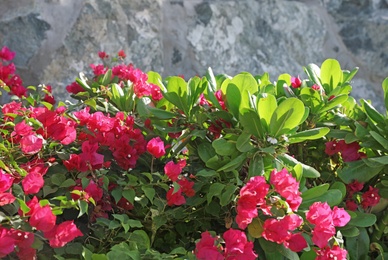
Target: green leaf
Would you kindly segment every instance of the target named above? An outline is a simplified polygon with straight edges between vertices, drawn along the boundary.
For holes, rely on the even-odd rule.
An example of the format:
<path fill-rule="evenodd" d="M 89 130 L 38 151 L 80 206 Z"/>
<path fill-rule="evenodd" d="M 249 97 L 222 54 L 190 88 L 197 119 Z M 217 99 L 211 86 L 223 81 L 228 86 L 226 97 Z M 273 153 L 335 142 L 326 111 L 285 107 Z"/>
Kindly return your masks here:
<path fill-rule="evenodd" d="M 374 131 L 370 131 L 370 135 L 378 142 L 382 145 L 384 149 L 388 150 L 388 140 L 382 136 L 378 133 Z"/>
<path fill-rule="evenodd" d="M 367 259 L 368 254 L 369 250 L 370 241 L 369 236 L 365 228 L 360 228 L 360 235 L 356 237 L 348 237 L 345 242 L 345 247 L 351 250 L 348 250 L 348 252 L 350 259 Z"/>
<path fill-rule="evenodd" d="M 125 190 L 122 192 L 122 196 L 126 199 L 132 204 L 134 204 L 135 192 L 133 189 L 127 189 L 129 190 Z"/>
<path fill-rule="evenodd" d="M 298 132 L 289 136 L 288 135 L 289 141 L 289 143 L 296 143 L 301 142 L 307 140 L 313 140 L 318 139 L 324 136 L 329 133 L 330 129 L 326 127 L 319 127 L 321 128 L 316 128 Z"/>
<path fill-rule="evenodd" d="M 218 155 L 224 156 L 228 156 L 234 154 L 232 153 L 236 152 L 236 145 L 233 143 L 222 138 L 221 138 L 214 140 L 212 143 L 212 145 Z"/>
<path fill-rule="evenodd" d="M 388 76 L 387 79 L 386 77 L 382 83 L 382 87 L 384 92 L 384 100 L 387 112 L 388 110 Z"/>
<path fill-rule="evenodd" d="M 150 249 L 150 240 L 147 234 L 144 230 L 135 230 L 131 235 L 129 239 L 135 242 L 140 250 L 143 249 Z"/>
<path fill-rule="evenodd" d="M 224 188 L 225 188 L 225 184 L 219 183 L 213 183 L 212 185 L 211 183 L 207 196 L 207 203 L 210 204 L 210 201 L 211 203 L 213 197 L 217 197 L 220 198 L 220 194 L 221 195 Z"/>
<path fill-rule="evenodd" d="M 108 260 L 107 256 L 104 254 L 92 254 L 91 259 L 94 260 Z"/>
<path fill-rule="evenodd" d="M 303 102 L 296 98 L 291 97 L 283 101 L 275 110 L 271 118 L 269 129 L 271 130 L 269 132 L 272 137 L 277 137 L 288 132 L 292 129 L 296 127 L 299 123 L 304 115 L 305 109 Z"/>
<path fill-rule="evenodd" d="M 232 196 L 237 189 L 237 187 L 233 185 L 227 185 L 222 193 L 220 197 L 220 204 L 221 206 L 225 206 L 229 204 L 231 202 Z"/>
<path fill-rule="evenodd" d="M 347 225 L 351 226 L 362 227 L 369 227 L 376 223 L 377 217 L 376 219 L 376 215 L 368 213 L 366 213 L 355 211 L 356 217 L 353 217 L 353 215 L 350 221 L 349 221 Z"/>
<path fill-rule="evenodd" d="M 322 108 L 317 111 L 318 115 L 320 113 L 323 113 L 343 103 L 347 101 L 348 97 L 348 95 L 347 94 L 343 94 L 335 97 L 326 103 L 326 105 L 322 107 Z"/>
<path fill-rule="evenodd" d="M 299 163 L 302 165 L 303 171 L 303 177 L 310 178 L 316 178 L 320 177 L 320 173 L 317 170 L 310 166 L 304 164 L 298 161 L 294 158 L 291 156 L 287 154 L 281 154 L 283 155 L 278 155 L 278 159 L 279 159 L 286 165 L 293 167 L 297 164 Z"/>
<path fill-rule="evenodd" d="M 65 188 L 69 187 L 74 186 L 76 185 L 75 181 L 72 179 L 68 179 L 64 181 L 60 186 L 61 188 Z"/>
<path fill-rule="evenodd" d="M 240 122 L 244 129 L 249 133 L 259 138 L 263 138 L 264 134 L 264 131 L 259 118 L 258 114 L 254 111 L 250 109 L 245 109 L 242 115 L 240 115 Z"/>
<path fill-rule="evenodd" d="M 360 100 L 363 105 L 363 107 L 369 119 L 376 123 L 380 125 L 385 125 L 384 122 L 384 118 L 382 114 L 377 111 L 374 107 L 365 100 L 363 99 Z"/>
<path fill-rule="evenodd" d="M 215 156 L 216 156 L 216 152 L 212 145 L 210 143 L 206 143 L 204 142 L 200 144 L 197 149 L 198 154 L 202 161 L 206 163 L 207 162 L 212 158 Z"/>
<path fill-rule="evenodd" d="M 308 189 L 304 192 L 303 192 L 301 196 L 303 200 L 307 200 L 312 199 L 319 197 L 324 194 L 328 190 L 330 185 L 327 183 L 311 188 Z"/>
<path fill-rule="evenodd" d="M 321 201 L 322 202 L 326 202 L 332 207 L 338 205 L 342 202 L 342 194 L 340 190 L 334 189 L 330 189 L 321 195 L 310 199 L 303 200 L 300 206 L 301 209 L 307 209 L 315 202 Z"/>
<path fill-rule="evenodd" d="M 334 59 L 327 59 L 322 63 L 320 71 L 320 77 L 322 84 L 325 87 L 327 84 L 327 88 L 325 88 L 327 94 L 328 93 L 329 93 L 341 83 L 342 83 L 343 79 L 343 73 L 341 69 L 340 65 L 338 61 Z"/>
<path fill-rule="evenodd" d="M 251 135 L 248 133 L 244 132 L 240 134 L 236 142 L 236 147 L 238 151 L 243 152 L 247 152 L 253 149 L 253 145 L 251 143 Z"/>
<path fill-rule="evenodd" d="M 86 201 L 82 200 L 78 200 L 77 203 L 78 201 L 78 206 L 80 211 L 79 212 L 78 216 L 76 217 L 78 218 L 85 214 L 86 213 L 87 215 L 88 211 L 88 203 Z"/>
<path fill-rule="evenodd" d="M 309 64 L 309 65 L 304 68 L 304 69 L 306 73 L 310 79 L 311 81 L 320 86 L 322 86 L 322 84 L 320 78 L 320 73 L 321 75 L 320 68 L 315 64 Z"/>
<path fill-rule="evenodd" d="M 268 133 L 271 120 L 272 117 L 277 107 L 277 102 L 275 96 L 274 96 L 270 94 L 263 93 L 258 96 L 257 103 L 257 108 L 261 123 L 266 132 Z"/>
<path fill-rule="evenodd" d="M 244 154 L 241 154 L 229 162 L 218 169 L 217 172 L 223 171 L 226 172 L 235 170 L 239 168 L 247 158 L 247 154 L 246 153 L 242 153 Z"/>
<path fill-rule="evenodd" d="M 241 102 L 241 94 L 239 88 L 234 84 L 229 84 L 227 89 L 226 92 L 226 105 L 228 109 L 233 115 L 237 120 L 239 117 L 239 109 Z"/>
<path fill-rule="evenodd" d="M 342 195 L 342 199 L 345 198 L 346 194 L 346 185 L 342 182 L 336 181 L 338 182 L 334 182 L 330 187 L 330 189 L 336 189 L 341 191 Z"/>
<path fill-rule="evenodd" d="M 344 168 L 339 170 L 338 171 L 338 175 L 342 181 L 348 184 L 354 180 L 357 180 L 364 183 L 368 181 L 379 173 L 381 172 L 384 167 L 383 165 L 375 167 L 371 167 L 367 165 L 364 161 L 364 159 L 352 162 L 348 162 Z"/>
<path fill-rule="evenodd" d="M 141 188 L 144 192 L 147 198 L 152 202 L 155 195 L 155 189 L 151 187 L 142 186 Z"/>
<path fill-rule="evenodd" d="M 129 223 L 130 227 L 135 228 L 139 228 L 143 227 L 142 223 L 138 220 L 129 219 L 128 221 L 128 225 Z"/>
<path fill-rule="evenodd" d="M 349 227 L 351 228 L 341 229 L 340 228 L 341 234 L 345 237 L 354 237 L 359 235 L 360 233 L 359 229 L 356 227 Z"/>
<path fill-rule="evenodd" d="M 20 208 L 21 209 L 23 213 L 28 213 L 26 212 L 30 211 L 30 209 L 25 202 L 25 201 L 19 198 L 16 198 L 19 204 Z"/>
<path fill-rule="evenodd" d="M 343 82 L 350 82 L 351 80 L 355 75 L 358 71 L 359 69 L 360 68 L 356 67 L 351 71 L 350 72 L 345 70 L 343 72 Z"/>

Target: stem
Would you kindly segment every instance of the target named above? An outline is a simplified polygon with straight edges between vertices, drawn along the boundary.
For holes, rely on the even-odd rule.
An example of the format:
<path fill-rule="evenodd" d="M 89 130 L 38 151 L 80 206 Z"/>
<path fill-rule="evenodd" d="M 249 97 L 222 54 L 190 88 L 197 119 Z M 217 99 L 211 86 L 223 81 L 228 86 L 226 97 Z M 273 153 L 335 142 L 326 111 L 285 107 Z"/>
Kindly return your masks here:
<path fill-rule="evenodd" d="M 372 237 L 372 242 L 376 242 L 380 241 L 380 240 L 385 229 L 388 225 L 388 210 L 386 210 L 383 214 L 380 220 L 377 224 L 376 227 L 373 232 Z"/>
<path fill-rule="evenodd" d="M 150 168 L 151 171 L 151 175 L 153 173 L 153 169 L 154 159 L 156 157 L 152 156 L 151 165 L 151 170 Z"/>

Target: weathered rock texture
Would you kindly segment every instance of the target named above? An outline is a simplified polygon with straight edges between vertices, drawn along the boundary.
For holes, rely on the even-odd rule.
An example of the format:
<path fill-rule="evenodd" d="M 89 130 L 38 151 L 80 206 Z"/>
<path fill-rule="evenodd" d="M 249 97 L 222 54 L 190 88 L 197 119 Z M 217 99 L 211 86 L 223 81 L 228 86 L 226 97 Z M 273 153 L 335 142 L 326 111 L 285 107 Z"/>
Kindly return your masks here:
<path fill-rule="evenodd" d="M 127 54 L 127 61 L 144 70 L 155 70 L 165 76 L 182 74 L 188 77 L 204 74 L 208 66 L 216 73 L 225 73 L 233 75 L 245 70 L 257 75 L 268 71 L 274 80 L 283 72 L 304 76 L 303 67 L 311 62 L 319 65 L 327 58 L 335 58 L 339 60 L 343 68 L 348 69 L 358 66 L 360 70 L 353 83 L 355 97 L 371 99 L 376 106 L 382 108 L 381 82 L 388 74 L 388 0 L 306 0 L 302 1 L 278 0 L 141 0 L 1 0 L 0 5 L 0 45 L 6 45 L 18 53 L 14 61 L 26 85 L 35 85 L 41 83 L 52 85 L 56 94 L 66 98 L 65 86 L 72 82 L 80 71 L 90 72 L 89 64 L 100 62 L 96 52 L 103 50 L 109 53 L 115 53 L 122 48 Z"/>

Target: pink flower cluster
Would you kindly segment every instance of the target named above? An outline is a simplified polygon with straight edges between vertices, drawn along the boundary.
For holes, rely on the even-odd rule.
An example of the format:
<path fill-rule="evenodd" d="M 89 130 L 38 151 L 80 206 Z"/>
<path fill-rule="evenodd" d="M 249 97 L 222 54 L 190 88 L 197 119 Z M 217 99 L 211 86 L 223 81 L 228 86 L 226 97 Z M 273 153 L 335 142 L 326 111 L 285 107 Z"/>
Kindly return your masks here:
<path fill-rule="evenodd" d="M 21 79 L 19 75 L 15 74 L 16 69 L 14 63 L 10 63 L 8 62 L 14 59 L 15 53 L 11 51 L 8 47 L 4 46 L 0 51 L 0 79 L 3 83 L 4 84 L 10 88 L 10 90 L 9 94 L 18 96 L 19 97 L 26 96 L 27 89 L 24 87 Z M 1 83 L 0 87 L 4 87 Z"/>
<path fill-rule="evenodd" d="M 182 159 L 176 163 L 174 161 L 170 161 L 165 165 L 164 170 L 165 174 L 168 176 L 171 181 L 175 182 L 179 185 L 179 189 L 175 190 L 172 186 L 167 192 L 166 199 L 167 197 L 167 203 L 170 207 L 174 205 L 177 206 L 182 205 L 186 203 L 186 198 L 182 195 L 184 194 L 188 197 L 193 197 L 195 194 L 195 190 L 193 189 L 194 183 L 188 180 L 185 176 L 181 175 L 183 169 L 186 165 L 186 160 Z"/>
<path fill-rule="evenodd" d="M 84 235 L 81 232 L 72 221 L 66 221 L 57 225 L 56 222 L 57 218 L 53 213 L 49 205 L 42 206 L 36 196 L 25 204 L 30 208 L 27 212 L 22 212 L 19 208 L 19 214 L 26 217 L 30 226 L 43 233 L 43 235 L 48 241 L 51 247 L 55 248 L 62 247 L 77 237 Z M 9 229 L 5 228 L 0 225 L 0 257 L 4 257 L 15 251 L 19 259 L 31 260 L 36 259 L 36 250 L 31 247 L 34 240 L 34 234 L 11 228 Z M 3 172 L 2 175 L 6 175 Z"/>
<path fill-rule="evenodd" d="M 366 154 L 362 152 L 359 152 L 360 148 L 360 145 L 356 142 L 355 142 L 348 144 L 343 140 L 332 140 L 334 141 L 330 141 L 325 144 L 326 146 L 325 153 L 330 156 L 335 154 L 340 153 L 342 158 L 344 162 L 347 162 L 356 161 L 366 157 Z"/>
<path fill-rule="evenodd" d="M 350 215 L 343 209 L 335 206 L 332 211 L 329 205 L 325 202 L 315 202 L 310 206 L 309 210 L 306 214 L 306 218 L 310 223 L 314 225 L 312 232 L 312 241 L 321 249 L 317 251 L 318 255 L 322 254 L 322 250 L 326 250 L 329 245 L 329 241 L 336 233 L 335 227 L 342 227 L 346 225 L 350 220 Z"/>
<path fill-rule="evenodd" d="M 112 153 L 113 157 L 116 162 L 122 169 L 127 170 L 135 167 L 137 161 L 140 155 L 146 151 L 146 142 L 140 130 L 134 128 L 134 118 L 130 116 L 126 116 L 121 111 L 113 117 L 105 115 L 101 112 L 91 113 L 89 107 L 74 113 L 79 121 L 79 125 L 86 127 L 89 133 L 85 132 L 80 133 L 78 140 L 82 142 L 82 154 L 72 154 L 69 160 L 64 162 L 65 166 L 70 170 L 84 171 L 88 169 L 98 169 L 110 163 L 104 161 L 103 155 L 98 153 L 100 147 L 107 147 Z"/>
<path fill-rule="evenodd" d="M 148 96 L 152 98 L 152 100 L 157 101 L 163 98 L 163 96 L 160 87 L 154 84 L 148 82 L 148 77 L 146 73 L 135 67 L 131 64 L 126 65 L 124 64 L 120 64 L 112 67 L 112 77 L 117 77 L 119 80 L 119 85 L 122 86 L 129 80 L 133 85 L 133 89 L 136 96 L 140 98 L 144 96 Z M 90 66 L 92 69 L 95 76 L 103 75 L 107 72 L 109 68 L 103 64 L 91 64 Z M 78 83 L 74 82 L 65 88 L 69 93 L 76 94 L 85 91 Z M 118 57 L 123 60 L 126 56 L 125 52 L 122 50 L 118 52 Z M 99 52 L 98 54 L 101 59 L 105 59 L 109 56 L 104 52 Z"/>
<path fill-rule="evenodd" d="M 244 232 L 237 230 L 233 229 L 229 229 L 223 234 L 223 238 L 225 243 L 225 247 L 223 247 L 217 237 L 212 237 L 208 231 L 202 233 L 200 241 L 196 245 L 195 251 L 194 252 L 196 257 L 200 260 L 214 259 L 215 260 L 253 260 L 258 258 L 253 249 L 253 242 L 248 242 L 247 238 Z"/>
<path fill-rule="evenodd" d="M 359 203 L 362 207 L 365 210 L 378 204 L 380 200 L 379 190 L 378 189 L 371 186 L 369 186 L 368 190 L 364 192 L 362 192 L 361 198 L 361 202 L 360 204 L 359 201 L 359 195 L 364 188 L 364 184 L 359 182 L 355 180 L 351 183 L 347 184 L 347 186 L 346 207 L 350 210 L 355 211 L 358 207 Z"/>
<path fill-rule="evenodd" d="M 237 203 L 237 214 L 236 221 L 241 229 L 245 229 L 249 223 L 251 223 L 252 219 L 258 216 L 258 208 L 266 215 L 272 215 L 271 210 L 272 205 L 271 201 L 277 202 L 279 197 L 273 194 L 271 199 L 271 194 L 269 194 L 270 186 L 263 176 L 254 176 L 247 183 L 240 191 L 240 197 Z M 297 211 L 298 208 L 302 201 L 299 190 L 299 184 L 293 176 L 285 169 L 278 172 L 275 168 L 271 173 L 270 178 L 270 183 L 277 194 L 283 197 L 288 206 L 291 211 Z"/>

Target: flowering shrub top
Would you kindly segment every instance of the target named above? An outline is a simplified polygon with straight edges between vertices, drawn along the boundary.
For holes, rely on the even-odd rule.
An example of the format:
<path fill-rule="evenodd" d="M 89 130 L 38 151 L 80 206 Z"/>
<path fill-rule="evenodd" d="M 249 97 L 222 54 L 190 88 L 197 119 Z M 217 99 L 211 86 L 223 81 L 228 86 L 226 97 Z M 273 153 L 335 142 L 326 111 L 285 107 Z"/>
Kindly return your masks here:
<path fill-rule="evenodd" d="M 17 257 L 21 259 L 35 259 L 39 256 L 60 259 L 339 259 L 383 259 L 388 253 L 386 242 L 388 180 L 386 176 L 388 160 L 387 119 L 363 99 L 360 106 L 350 95 L 351 89 L 350 81 L 358 70 L 343 71 L 336 60 L 328 59 L 319 67 L 313 64 L 306 66 L 306 79 L 282 73 L 275 82 L 271 82 L 267 73 L 254 76 L 248 73 L 241 73 L 233 77 L 213 74 L 210 68 L 204 77 L 194 77 L 186 81 L 183 77 L 172 76 L 164 79 L 156 72 L 145 73 L 131 64 L 124 64 L 125 54 L 122 50 L 113 58 L 103 52 L 98 53 L 104 63 L 91 65 L 93 76 L 88 78 L 83 74 L 67 87 L 76 103 L 56 101 L 52 95 L 50 86 L 28 87 L 25 91 L 10 81 L 16 71 L 7 69 L 14 54 L 5 47 L 0 53 L 1 85 L 5 91 L 18 96 L 17 100 L 1 106 L 0 167 L 0 257 Z M 388 79 L 383 82 L 384 93 L 388 93 Z"/>

